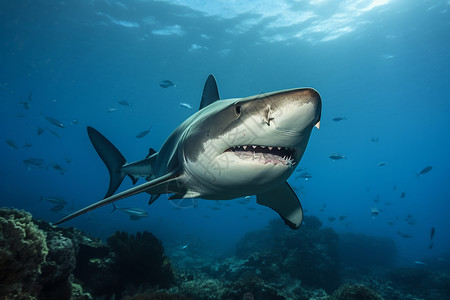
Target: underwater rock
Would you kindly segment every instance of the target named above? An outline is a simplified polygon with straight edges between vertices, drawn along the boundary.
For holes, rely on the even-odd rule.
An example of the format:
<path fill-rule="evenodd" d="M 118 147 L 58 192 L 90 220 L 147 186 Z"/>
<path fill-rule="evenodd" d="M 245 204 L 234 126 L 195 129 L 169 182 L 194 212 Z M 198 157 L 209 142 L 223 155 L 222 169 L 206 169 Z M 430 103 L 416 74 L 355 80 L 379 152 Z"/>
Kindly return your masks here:
<path fill-rule="evenodd" d="M 357 267 L 378 266 L 389 267 L 394 264 L 397 256 L 397 249 L 394 241 L 390 238 L 369 236 L 362 234 L 345 233 L 340 235 L 339 244 L 339 254 L 342 265 Z"/>
<path fill-rule="evenodd" d="M 273 281 L 280 272 L 288 273 L 293 278 L 301 280 L 303 284 L 313 287 L 323 288 L 328 292 L 332 291 L 338 287 L 340 282 L 339 275 L 338 240 L 339 241 L 338 235 L 330 228 L 320 229 L 320 221 L 316 221 L 313 216 L 309 220 L 310 226 L 306 226 L 297 231 L 293 231 L 286 228 L 282 221 L 276 220 L 271 221 L 268 227 L 262 230 L 250 233 L 244 236 L 238 243 L 236 248 L 237 256 L 243 258 L 247 257 L 250 263 L 245 265 L 247 268 L 244 272 L 249 272 L 248 267 L 253 268 L 255 273 L 262 278 Z M 253 262 L 251 260 L 257 258 L 257 261 Z M 263 253 L 269 253 L 265 256 Z"/>
<path fill-rule="evenodd" d="M 6 208 L 0 208 L 0 299 L 31 299 L 38 295 L 40 291 L 40 287 L 36 284 L 40 274 L 42 265 L 48 253 L 48 249 L 46 243 L 46 235 L 33 223 L 31 215 L 25 211 Z"/>
<path fill-rule="evenodd" d="M 383 298 L 367 286 L 363 284 L 351 284 L 347 283 L 340 286 L 339 289 L 334 292 L 328 300 L 383 300 Z"/>
<path fill-rule="evenodd" d="M 119 277 L 120 288 L 124 288 L 126 284 L 132 284 L 136 285 L 143 284 L 150 284 L 165 288 L 170 287 L 174 282 L 174 276 L 170 262 L 164 254 L 164 250 L 160 241 L 152 234 L 145 231 L 142 233 L 138 232 L 135 236 L 127 233 L 118 231 L 107 239 L 107 243 L 116 255 L 114 265 L 115 270 Z"/>

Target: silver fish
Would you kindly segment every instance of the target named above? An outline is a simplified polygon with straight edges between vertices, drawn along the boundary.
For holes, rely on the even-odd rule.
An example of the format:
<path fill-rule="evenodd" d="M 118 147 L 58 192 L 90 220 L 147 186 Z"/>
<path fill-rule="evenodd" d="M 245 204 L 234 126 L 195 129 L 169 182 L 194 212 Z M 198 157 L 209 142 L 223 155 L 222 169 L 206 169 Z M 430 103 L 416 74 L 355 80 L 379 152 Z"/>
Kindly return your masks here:
<path fill-rule="evenodd" d="M 149 134 L 151 128 L 148 128 L 150 129 L 141 132 L 136 135 L 136 138 L 142 138 Z"/>
<path fill-rule="evenodd" d="M 346 117 L 336 117 L 332 119 L 334 120 L 332 121 L 338 122 L 339 121 L 346 120 Z"/>
<path fill-rule="evenodd" d="M 329 157 L 330 159 L 335 160 L 345 159 L 347 158 L 343 155 L 338 153 L 331 153 Z"/>
<path fill-rule="evenodd" d="M 171 81 L 169 80 L 164 80 L 160 82 L 159 85 L 164 88 L 166 88 L 171 87 L 176 85 Z"/>
<path fill-rule="evenodd" d="M 130 103 L 128 101 L 124 100 L 121 100 L 117 102 L 119 103 L 119 104 L 123 106 L 127 106 L 131 107 Z"/>
<path fill-rule="evenodd" d="M 6 140 L 6 143 L 13 149 L 18 149 L 18 146 L 11 140 Z"/>
<path fill-rule="evenodd" d="M 114 202 L 113 205 L 114 207 L 112 212 L 119 210 L 129 215 L 130 215 L 130 219 L 135 220 L 137 220 L 143 218 L 148 217 L 148 213 L 145 211 L 139 208 L 119 208 Z"/>
<path fill-rule="evenodd" d="M 43 116 L 45 119 L 46 120 L 53 125 L 60 128 L 64 128 L 65 127 L 63 123 L 60 121 L 54 118 L 46 116 Z"/>
<path fill-rule="evenodd" d="M 417 177 L 419 177 L 419 176 L 427 173 L 431 171 L 432 170 L 432 166 L 428 166 L 426 167 L 419 172 L 418 175 L 416 172 Z"/>
<path fill-rule="evenodd" d="M 179 106 L 180 105 L 182 107 L 189 109 L 193 109 L 193 107 L 189 104 L 184 102 L 180 102 Z"/>
<path fill-rule="evenodd" d="M 46 197 L 41 195 L 40 197 L 40 201 L 48 201 L 48 202 L 60 205 L 65 205 L 68 203 L 61 197 L 56 196 Z"/>
<path fill-rule="evenodd" d="M 23 160 L 24 164 L 30 169 L 32 167 L 40 168 L 44 168 L 45 166 L 45 161 L 43 159 L 33 158 L 28 158 L 30 159 Z"/>

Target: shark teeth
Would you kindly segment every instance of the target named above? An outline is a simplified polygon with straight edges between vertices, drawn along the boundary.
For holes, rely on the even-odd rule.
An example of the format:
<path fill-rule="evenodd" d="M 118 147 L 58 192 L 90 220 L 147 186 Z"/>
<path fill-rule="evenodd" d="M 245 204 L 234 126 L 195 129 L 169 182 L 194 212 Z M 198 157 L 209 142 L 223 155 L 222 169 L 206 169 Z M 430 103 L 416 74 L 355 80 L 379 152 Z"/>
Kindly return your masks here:
<path fill-rule="evenodd" d="M 274 165 L 281 164 L 288 166 L 293 166 L 297 163 L 294 158 L 296 157 L 296 152 L 295 148 L 283 147 L 278 146 L 254 145 L 245 145 L 241 146 L 235 146 L 227 150 L 232 152 L 240 158 L 240 159 L 253 161 L 254 162 L 258 162 L 262 164 L 269 164 L 269 163 Z"/>

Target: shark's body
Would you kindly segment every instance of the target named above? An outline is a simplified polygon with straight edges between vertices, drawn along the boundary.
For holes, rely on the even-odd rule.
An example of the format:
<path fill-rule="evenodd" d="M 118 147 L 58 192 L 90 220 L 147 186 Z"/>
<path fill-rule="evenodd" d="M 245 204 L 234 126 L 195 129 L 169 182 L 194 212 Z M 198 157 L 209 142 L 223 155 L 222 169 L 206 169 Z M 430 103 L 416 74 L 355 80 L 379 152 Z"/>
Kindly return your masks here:
<path fill-rule="evenodd" d="M 98 202 L 66 217 L 54 224 L 59 224 L 96 208 L 120 199 L 143 192 L 151 194 L 150 204 L 161 194 L 174 194 L 168 199 L 197 198 L 219 200 L 224 200 L 256 194 L 258 204 L 268 206 L 277 211 L 289 226 L 294 229 L 298 228 L 301 224 L 303 216 L 301 205 L 296 195 L 286 181 L 295 169 L 305 150 L 313 127 L 320 125 L 321 103 L 320 95 L 314 90 L 309 88 L 287 90 L 238 99 L 220 100 L 214 76 L 210 75 L 205 85 L 199 111 L 194 114 L 177 127 L 167 139 L 158 153 L 151 148 L 147 158 L 128 164 L 120 152 L 102 135 L 92 127 L 88 127 L 88 134 L 95 148 L 108 168 L 111 178 L 109 188 L 104 200 Z M 148 182 L 114 195 L 126 174 L 136 183 L 139 177 L 145 177 Z"/>

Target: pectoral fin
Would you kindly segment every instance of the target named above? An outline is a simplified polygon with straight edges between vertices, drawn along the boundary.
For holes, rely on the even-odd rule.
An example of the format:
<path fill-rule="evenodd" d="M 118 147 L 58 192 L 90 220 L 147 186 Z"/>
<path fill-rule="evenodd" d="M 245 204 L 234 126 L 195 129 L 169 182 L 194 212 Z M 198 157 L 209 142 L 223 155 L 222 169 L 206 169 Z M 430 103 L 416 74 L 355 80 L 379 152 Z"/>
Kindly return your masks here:
<path fill-rule="evenodd" d="M 148 182 L 142 184 L 104 199 L 84 208 L 65 217 L 52 224 L 57 225 L 62 223 L 95 209 L 118 200 L 134 195 L 144 192 L 147 192 L 151 194 L 157 194 L 155 195 L 166 193 L 179 192 L 174 189 L 178 187 L 177 181 L 181 175 L 176 172 L 172 172 Z M 153 199 L 156 200 L 157 197 Z"/>
<path fill-rule="evenodd" d="M 283 219 L 288 226 L 293 229 L 298 229 L 302 223 L 303 217 L 303 212 L 301 204 L 297 196 L 293 190 L 287 182 L 270 191 L 257 195 L 257 203 L 261 205 L 267 206 L 271 208 L 277 212 Z"/>

